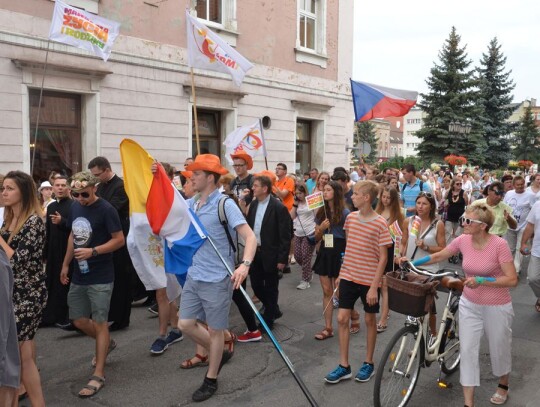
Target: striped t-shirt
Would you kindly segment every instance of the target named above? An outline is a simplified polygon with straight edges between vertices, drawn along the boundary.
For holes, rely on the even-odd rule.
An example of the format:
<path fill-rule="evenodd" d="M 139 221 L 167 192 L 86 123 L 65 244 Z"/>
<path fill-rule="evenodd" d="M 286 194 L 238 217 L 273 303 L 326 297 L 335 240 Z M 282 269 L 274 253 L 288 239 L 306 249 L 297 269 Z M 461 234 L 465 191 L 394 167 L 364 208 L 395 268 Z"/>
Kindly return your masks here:
<path fill-rule="evenodd" d="M 379 261 L 380 247 L 391 245 L 393 242 L 389 232 L 386 220 L 380 215 L 373 219 L 368 221 L 361 221 L 359 218 L 359 212 L 353 212 L 347 216 L 344 227 L 347 232 L 347 240 L 344 259 L 339 275 L 340 278 L 353 282 L 357 284 L 370 286 L 375 277 Z"/>
<path fill-rule="evenodd" d="M 463 253 L 463 262 L 462 266 L 466 277 L 500 277 L 505 276 L 501 268 L 501 264 L 513 262 L 513 258 L 508 244 L 504 239 L 494 235 L 490 235 L 488 242 L 481 251 L 474 249 L 471 235 L 463 235 L 458 237 L 445 248 L 453 254 Z M 509 288 L 503 287 L 492 287 L 480 285 L 476 288 L 464 287 L 463 294 L 470 302 L 482 305 L 503 305 L 511 302 L 511 298 Z"/>

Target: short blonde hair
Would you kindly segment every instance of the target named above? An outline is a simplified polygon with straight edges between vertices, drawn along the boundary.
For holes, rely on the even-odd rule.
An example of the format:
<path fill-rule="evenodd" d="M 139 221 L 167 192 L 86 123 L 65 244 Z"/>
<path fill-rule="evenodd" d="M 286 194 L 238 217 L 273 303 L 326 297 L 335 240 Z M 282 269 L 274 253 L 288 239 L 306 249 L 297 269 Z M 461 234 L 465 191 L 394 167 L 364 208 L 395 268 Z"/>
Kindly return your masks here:
<path fill-rule="evenodd" d="M 495 216 L 491 208 L 485 203 L 477 204 L 468 206 L 465 213 L 472 213 L 476 214 L 479 220 L 487 225 L 486 232 L 492 227 L 494 222 Z"/>
<path fill-rule="evenodd" d="M 379 186 L 376 182 L 369 180 L 362 180 L 364 181 L 357 182 L 354 187 L 354 190 L 357 192 L 361 191 L 366 194 L 369 194 L 372 202 L 378 197 L 379 191 Z"/>

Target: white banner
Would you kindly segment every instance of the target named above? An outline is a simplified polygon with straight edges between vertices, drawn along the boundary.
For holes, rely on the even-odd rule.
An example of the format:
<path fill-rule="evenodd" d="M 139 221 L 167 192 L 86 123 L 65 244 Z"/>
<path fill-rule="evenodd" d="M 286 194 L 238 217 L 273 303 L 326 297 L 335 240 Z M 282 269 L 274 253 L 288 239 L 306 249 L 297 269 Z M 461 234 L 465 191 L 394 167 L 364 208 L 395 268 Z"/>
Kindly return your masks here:
<path fill-rule="evenodd" d="M 189 10 L 186 9 L 187 45 L 188 43 L 188 64 L 190 67 L 210 70 L 230 74 L 234 83 L 238 86 L 240 86 L 247 71 L 254 67 L 249 61 L 212 31 L 207 27 L 189 14 Z"/>
<path fill-rule="evenodd" d="M 246 153 L 252 157 L 261 156 L 267 156 L 265 142 L 262 128 L 259 120 L 251 125 L 241 127 L 230 133 L 227 137 L 223 144 L 226 146 L 226 158 L 232 166 L 233 162 L 230 156 L 231 154 Z"/>
<path fill-rule="evenodd" d="M 48 39 L 61 43 L 67 44 L 91 52 L 105 61 L 109 58 L 113 44 L 119 34 L 120 24 L 117 22 L 103 18 L 70 6 L 58 0 L 56 0 Z"/>

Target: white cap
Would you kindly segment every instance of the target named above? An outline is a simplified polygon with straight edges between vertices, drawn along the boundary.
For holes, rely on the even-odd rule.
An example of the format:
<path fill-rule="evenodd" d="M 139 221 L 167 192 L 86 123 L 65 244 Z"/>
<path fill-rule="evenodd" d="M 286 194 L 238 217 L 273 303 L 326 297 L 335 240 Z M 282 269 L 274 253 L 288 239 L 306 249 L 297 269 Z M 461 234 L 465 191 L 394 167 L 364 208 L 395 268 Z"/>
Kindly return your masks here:
<path fill-rule="evenodd" d="M 52 186 L 49 181 L 44 181 L 44 183 L 43 181 L 38 189 L 38 192 L 42 192 L 40 191 L 44 188 L 52 188 Z"/>

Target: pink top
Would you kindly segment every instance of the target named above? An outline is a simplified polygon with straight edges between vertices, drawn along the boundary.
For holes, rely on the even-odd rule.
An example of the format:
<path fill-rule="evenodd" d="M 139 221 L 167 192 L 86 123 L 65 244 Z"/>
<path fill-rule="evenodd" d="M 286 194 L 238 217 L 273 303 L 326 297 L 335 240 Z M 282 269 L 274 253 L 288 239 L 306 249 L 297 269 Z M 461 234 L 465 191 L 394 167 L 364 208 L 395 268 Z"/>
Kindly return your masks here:
<path fill-rule="evenodd" d="M 489 235 L 488 242 L 482 250 L 478 250 L 474 249 L 471 235 L 460 235 L 445 248 L 455 255 L 461 252 L 463 256 L 463 271 L 467 277 L 473 277 L 477 276 L 486 277 L 500 277 L 504 276 L 501 268 L 501 264 L 513 262 L 513 258 L 507 242 L 502 238 L 495 235 Z M 481 285 L 476 288 L 464 287 L 463 294 L 467 299 L 474 303 L 482 305 L 500 305 L 510 303 L 511 299 L 509 288 L 490 287 Z"/>

